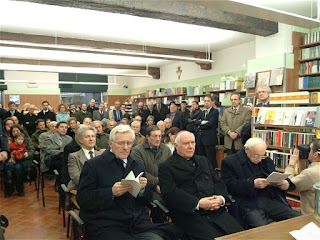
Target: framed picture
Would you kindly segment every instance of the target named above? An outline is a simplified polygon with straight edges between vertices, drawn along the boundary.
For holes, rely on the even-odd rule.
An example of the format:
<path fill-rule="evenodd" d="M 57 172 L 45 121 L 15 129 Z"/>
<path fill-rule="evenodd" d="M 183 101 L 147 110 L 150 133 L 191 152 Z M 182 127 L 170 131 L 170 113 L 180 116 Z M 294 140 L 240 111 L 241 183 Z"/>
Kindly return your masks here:
<path fill-rule="evenodd" d="M 20 104 L 20 95 L 9 95 L 9 103 L 11 101 L 15 103 L 16 104 Z"/>
<path fill-rule="evenodd" d="M 271 73 L 270 69 L 269 71 L 258 72 L 257 74 L 256 87 L 263 86 L 269 86 L 270 77 Z"/>
<path fill-rule="evenodd" d="M 256 73 L 247 73 L 245 76 L 244 88 L 245 87 L 247 89 L 251 88 L 255 88 L 256 77 Z"/>
<path fill-rule="evenodd" d="M 284 68 L 276 68 L 271 70 L 271 74 L 270 79 L 269 86 L 281 86 L 283 82 L 284 72 Z"/>
<path fill-rule="evenodd" d="M 249 108 L 251 110 L 253 108 L 255 101 L 255 97 L 253 96 L 249 96 L 251 97 L 246 97 L 244 98 L 243 107 Z"/>

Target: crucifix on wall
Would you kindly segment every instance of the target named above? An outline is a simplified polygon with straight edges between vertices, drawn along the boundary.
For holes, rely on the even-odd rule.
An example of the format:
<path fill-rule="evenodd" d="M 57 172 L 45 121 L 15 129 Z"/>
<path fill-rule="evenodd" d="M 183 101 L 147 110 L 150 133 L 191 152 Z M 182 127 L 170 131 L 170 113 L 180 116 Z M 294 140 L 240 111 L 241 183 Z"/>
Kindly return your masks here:
<path fill-rule="evenodd" d="M 181 66 L 178 66 L 177 69 L 176 74 L 177 72 L 177 74 L 179 81 L 181 76 L 182 71 Z"/>

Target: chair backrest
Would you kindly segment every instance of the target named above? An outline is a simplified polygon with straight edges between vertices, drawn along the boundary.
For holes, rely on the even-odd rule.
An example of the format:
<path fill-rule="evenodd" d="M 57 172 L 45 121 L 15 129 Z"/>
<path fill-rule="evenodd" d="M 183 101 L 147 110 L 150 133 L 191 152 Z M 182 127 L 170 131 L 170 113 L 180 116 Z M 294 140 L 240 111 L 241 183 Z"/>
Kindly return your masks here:
<path fill-rule="evenodd" d="M 71 216 L 72 220 L 72 226 L 71 235 L 70 239 L 77 240 L 84 240 L 84 223 L 82 219 L 73 211 L 71 211 L 73 210 L 69 211 L 69 215 Z"/>

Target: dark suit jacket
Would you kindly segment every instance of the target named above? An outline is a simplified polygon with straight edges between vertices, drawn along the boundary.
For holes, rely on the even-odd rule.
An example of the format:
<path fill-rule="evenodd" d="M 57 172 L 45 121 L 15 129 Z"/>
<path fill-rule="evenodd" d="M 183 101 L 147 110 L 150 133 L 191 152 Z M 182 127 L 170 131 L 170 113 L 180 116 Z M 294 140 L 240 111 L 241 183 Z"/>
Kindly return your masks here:
<path fill-rule="evenodd" d="M 181 112 L 177 111 L 176 110 L 175 116 L 172 121 L 172 127 L 176 127 L 180 129 L 180 131 L 183 127 L 183 120 L 181 114 Z M 171 114 L 172 113 L 168 113 L 166 116 L 166 118 L 170 118 Z"/>
<path fill-rule="evenodd" d="M 87 111 L 91 113 L 92 115 L 94 111 L 99 109 L 96 107 L 91 108 L 89 104 L 87 107 Z"/>
<path fill-rule="evenodd" d="M 203 112 L 199 109 L 195 109 L 197 110 L 190 112 L 189 117 L 187 121 L 187 126 L 186 130 L 187 130 L 193 133 L 197 136 L 199 132 L 198 126 L 195 125 L 195 123 L 197 119 L 200 115 Z"/>
<path fill-rule="evenodd" d="M 99 110 L 95 110 L 94 112 L 93 110 L 93 117 L 92 115 L 93 120 L 99 120 L 99 121 L 103 119 L 104 118 L 109 119 L 109 112 L 105 111 L 103 111 L 102 118 L 101 117 L 100 112 Z"/>
<path fill-rule="evenodd" d="M 144 109 L 143 116 L 143 122 L 145 123 L 148 116 L 152 115 L 154 118 L 155 125 L 159 120 L 159 115 L 156 109 L 155 111 L 153 108 L 152 112 L 152 114 L 148 108 L 145 110 Z"/>
<path fill-rule="evenodd" d="M 196 210 L 196 207 L 200 199 L 206 197 L 214 195 L 222 195 L 228 203 L 228 194 L 226 186 L 218 177 L 207 157 L 195 155 L 189 161 L 174 152 L 172 156 L 166 161 L 160 164 L 159 173 L 159 180 L 162 196 L 169 208 L 174 223 L 188 234 L 199 239 L 208 239 L 204 236 L 208 236 L 208 229 L 202 226 L 212 223 L 217 225 L 227 233 L 229 233 L 241 230 L 241 228 L 234 218 L 226 212 L 225 208 L 221 208 L 215 211 Z M 212 235 L 210 239 L 212 239 L 216 236 Z"/>
<path fill-rule="evenodd" d="M 133 160 L 129 155 L 126 168 L 123 167 L 122 160 L 116 158 L 114 154 L 109 151 L 106 151 L 101 155 L 85 162 L 80 178 L 80 182 L 77 194 L 77 201 L 80 206 L 80 216 L 84 221 L 86 228 L 86 233 L 90 239 L 98 239 L 98 235 L 101 228 L 118 227 L 132 231 L 146 231 L 146 230 L 160 227 L 167 228 L 167 225 L 161 224 L 154 224 L 150 222 L 148 210 L 145 206 L 144 200 L 148 199 L 150 191 L 146 189 L 145 195 L 135 198 L 128 192 L 121 196 L 113 198 L 112 193 L 112 186 L 117 182 L 126 177 L 129 172 L 133 171 L 135 176 L 142 172 L 146 172 L 141 162 Z"/>
<path fill-rule="evenodd" d="M 76 117 L 77 121 L 80 121 L 78 122 L 83 123 L 84 118 L 88 117 L 92 119 L 92 115 L 91 112 L 87 111 L 85 113 L 81 111 L 79 111 L 76 113 Z"/>
<path fill-rule="evenodd" d="M 56 117 L 55 113 L 54 113 L 49 110 L 49 111 L 44 114 L 43 111 L 40 111 L 37 116 L 38 116 L 38 119 L 44 119 L 42 120 L 50 119 L 52 121 L 56 121 Z"/>
<path fill-rule="evenodd" d="M 239 220 L 237 221 L 244 222 L 240 215 L 239 208 L 242 208 L 246 206 L 253 207 L 257 207 L 257 200 L 256 202 L 257 191 L 254 187 L 254 180 L 256 177 L 252 166 L 250 160 L 247 156 L 244 149 L 241 149 L 235 154 L 229 156 L 222 161 L 222 165 L 221 170 L 222 179 L 226 184 L 229 192 L 233 197 L 236 201 L 234 209 L 234 216 Z M 275 171 L 275 166 L 273 162 L 269 157 L 259 163 L 261 169 L 265 176 L 266 177 L 274 171 Z M 281 190 L 276 187 L 268 187 L 264 190 L 271 191 L 274 195 L 276 200 L 281 201 L 284 205 L 288 206 L 285 196 L 285 191 Z M 289 179 L 288 180 L 290 185 L 289 190 L 293 189 L 294 186 Z"/>
<path fill-rule="evenodd" d="M 19 121 L 19 123 L 22 123 L 22 114 L 18 111 L 16 109 L 13 115 L 17 117 Z M 11 113 L 12 112 L 8 111 L 4 114 L 5 116 L 5 118 L 10 117 L 11 117 Z"/>
<path fill-rule="evenodd" d="M 202 111 L 201 115 L 200 113 L 195 124 L 199 129 L 199 137 L 201 144 L 206 145 L 217 145 L 217 132 L 219 116 L 219 112 L 216 108 L 211 108 L 210 112 L 208 113 L 206 117 L 205 116 L 205 111 Z M 201 124 L 201 121 L 204 121 L 202 120 L 209 121 L 205 124 Z"/>
<path fill-rule="evenodd" d="M 182 122 L 182 126 L 181 130 L 186 130 L 187 124 L 188 124 L 188 120 L 190 116 L 190 111 L 187 109 L 183 112 L 180 110 L 177 111 L 181 114 Z"/>
<path fill-rule="evenodd" d="M 158 113 L 159 115 L 158 122 L 159 120 L 163 120 L 167 117 L 166 116 L 169 112 L 168 106 L 164 105 L 166 104 L 161 103 L 160 113 Z M 157 105 L 158 104 L 154 104 L 154 105 L 153 109 L 158 112 Z"/>

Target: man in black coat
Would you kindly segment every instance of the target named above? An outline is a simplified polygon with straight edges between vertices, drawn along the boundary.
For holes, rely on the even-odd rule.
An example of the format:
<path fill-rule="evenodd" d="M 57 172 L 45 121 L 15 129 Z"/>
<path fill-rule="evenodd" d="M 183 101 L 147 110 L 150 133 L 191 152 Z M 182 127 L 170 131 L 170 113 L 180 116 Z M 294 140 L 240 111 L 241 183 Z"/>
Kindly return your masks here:
<path fill-rule="evenodd" d="M 238 221 L 246 228 L 252 228 L 268 224 L 268 219 L 269 217 L 276 221 L 280 221 L 294 217 L 299 216 L 299 213 L 291 209 L 287 202 L 285 195 L 285 190 L 293 190 L 294 186 L 289 179 L 284 180 L 278 183 L 271 183 L 266 179 L 271 173 L 275 171 L 275 166 L 273 162 L 270 158 L 265 156 L 266 148 L 265 142 L 259 138 L 250 138 L 246 143 L 243 149 L 241 149 L 236 153 L 227 157 L 223 160 L 221 169 L 222 179 L 226 184 L 229 192 L 235 200 L 235 204 L 233 210 L 233 214 Z"/>
<path fill-rule="evenodd" d="M 177 226 L 184 230 L 187 235 L 193 239 L 198 240 L 210 240 L 216 237 L 244 230 L 237 222 L 226 210 L 225 205 L 229 203 L 228 193 L 225 185 L 218 177 L 207 158 L 202 156 L 194 155 L 195 149 L 195 138 L 193 134 L 187 131 L 182 131 L 177 134 L 175 141 L 176 150 L 168 160 L 160 164 L 160 168 L 158 174 L 162 196 L 166 203 L 170 211 L 170 215 Z"/>
<path fill-rule="evenodd" d="M 219 117 L 219 111 L 213 107 L 213 98 L 207 95 L 204 99 L 204 104 L 205 110 L 199 115 L 195 125 L 198 126 L 199 132 L 199 154 L 207 157 L 210 161 L 213 167 L 215 168 L 217 167 L 216 154 L 217 136 L 217 132 Z"/>
<path fill-rule="evenodd" d="M 15 102 L 11 101 L 9 101 L 8 106 L 8 110 L 5 114 L 5 118 L 12 117 L 12 116 L 16 116 L 18 119 L 20 123 L 22 120 L 22 116 L 21 112 L 18 111 Z"/>
<path fill-rule="evenodd" d="M 154 117 L 154 124 L 156 124 L 159 120 L 159 116 L 158 111 L 154 109 L 153 104 L 152 100 L 151 102 L 150 100 L 147 104 L 147 108 L 144 110 L 143 115 L 143 123 L 146 124 L 148 116 L 150 116 L 150 115 Z"/>
<path fill-rule="evenodd" d="M 166 117 L 166 116 L 169 112 L 169 110 L 167 106 L 163 103 L 162 104 L 162 100 L 161 97 L 157 97 L 156 100 L 156 102 L 153 107 L 155 111 L 156 110 L 157 111 L 159 116 L 158 121 L 160 120 L 164 120 Z"/>
<path fill-rule="evenodd" d="M 199 108 L 199 104 L 197 101 L 193 101 L 191 105 L 191 110 L 189 116 L 189 117 L 187 120 L 187 125 L 186 130 L 193 133 L 195 135 L 196 141 L 196 154 L 199 154 L 199 148 L 200 144 L 199 139 L 199 131 L 198 126 L 195 125 L 195 123 L 197 119 L 200 115 L 202 111 Z"/>
<path fill-rule="evenodd" d="M 49 102 L 47 101 L 43 101 L 42 104 L 42 109 L 38 114 L 38 119 L 44 119 L 46 121 L 48 119 L 50 119 L 52 121 L 56 121 L 56 117 L 55 113 L 49 110 Z"/>
<path fill-rule="evenodd" d="M 150 195 L 147 185 L 147 180 L 145 177 L 145 170 L 141 162 L 132 159 L 129 155 L 135 136 L 134 131 L 127 125 L 120 125 L 112 129 L 110 134 L 109 143 L 111 151 L 105 151 L 103 154 L 85 162 L 80 178 L 79 188 L 77 194 L 77 201 L 80 207 L 80 216 L 83 220 L 85 224 L 85 239 L 91 240 L 118 239 L 132 240 L 137 239 L 168 240 L 175 233 L 176 228 L 168 224 L 159 224 L 151 223 L 149 219 L 148 210 L 145 205 Z M 142 173 L 143 174 L 139 179 L 141 186 L 139 193 L 135 198 L 130 192 L 133 189 L 131 185 L 121 183 L 121 180 L 125 178 L 131 171 L 136 177 Z"/>
<path fill-rule="evenodd" d="M 182 127 L 181 130 L 186 130 L 187 124 L 188 124 L 188 120 L 190 116 L 190 112 L 188 108 L 187 110 L 187 103 L 186 101 L 182 101 L 180 105 L 180 108 L 178 112 L 181 114 L 182 123 Z"/>

